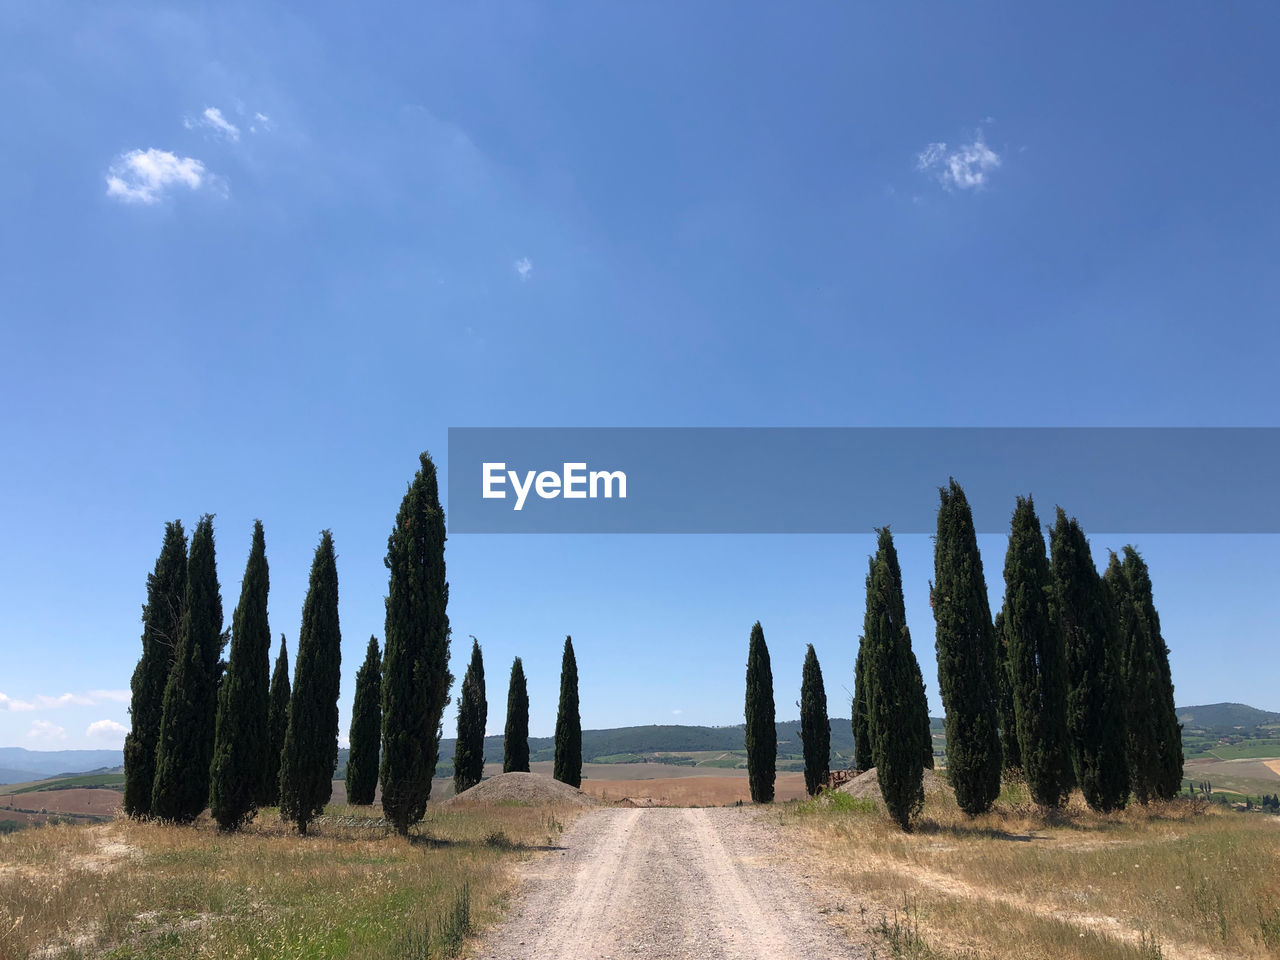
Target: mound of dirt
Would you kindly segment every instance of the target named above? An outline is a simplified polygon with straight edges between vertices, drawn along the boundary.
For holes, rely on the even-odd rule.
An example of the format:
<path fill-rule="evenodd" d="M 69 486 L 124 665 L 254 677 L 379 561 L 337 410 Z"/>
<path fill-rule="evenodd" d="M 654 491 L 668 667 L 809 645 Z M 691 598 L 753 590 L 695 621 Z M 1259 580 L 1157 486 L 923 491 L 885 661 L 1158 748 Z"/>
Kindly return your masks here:
<path fill-rule="evenodd" d="M 873 767 L 850 781 L 837 787 L 838 791 L 859 798 L 864 798 L 883 801 L 877 775 L 877 769 Z M 930 769 L 924 769 L 923 774 L 924 795 L 939 794 L 952 794 L 953 790 L 947 782 Z"/>
<path fill-rule="evenodd" d="M 540 774 L 517 772 L 500 774 L 485 780 L 461 794 L 450 798 L 440 805 L 445 807 L 493 804 L 504 802 L 536 805 L 557 803 L 585 807 L 596 806 L 598 801 L 580 790 Z"/>

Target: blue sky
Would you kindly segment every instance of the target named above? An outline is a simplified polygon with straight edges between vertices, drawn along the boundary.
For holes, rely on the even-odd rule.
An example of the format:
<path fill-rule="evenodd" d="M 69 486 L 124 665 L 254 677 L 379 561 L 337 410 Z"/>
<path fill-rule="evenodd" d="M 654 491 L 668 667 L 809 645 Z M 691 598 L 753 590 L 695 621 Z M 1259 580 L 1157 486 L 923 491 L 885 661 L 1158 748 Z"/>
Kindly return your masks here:
<path fill-rule="evenodd" d="M 1276 425 L 1280 109 L 1274 95 L 1280 13 L 1271 5 L 837 5 L 799 15 L 773 4 L 470 4 L 458 6 L 47 4 L 4 2 L 0 25 L 0 405 L 0 645 L 0 744 L 45 748 L 119 744 L 128 721 L 125 691 L 139 648 L 139 608 L 167 519 L 215 513 L 224 608 L 230 620 L 256 516 L 267 529 L 273 630 L 295 642 L 310 558 L 322 527 L 334 529 L 342 591 L 344 735 L 355 673 L 370 633 L 381 636 L 386 534 L 422 448 L 443 462 L 449 425 Z M 760 618 L 773 652 L 780 716 L 793 715 L 805 642 L 819 649 L 834 714 L 846 713 L 870 537 L 457 537 L 448 546 L 456 674 L 473 633 L 487 652 L 491 729 L 500 728 L 510 657 L 525 657 L 535 734 L 550 733 L 562 636 L 576 637 L 585 725 L 739 722 L 748 628 Z M 1275 536 L 1140 538 L 1151 566 L 1181 704 L 1232 699 L 1280 710 L 1274 595 L 1280 564 Z M 928 537 L 901 538 L 909 622 L 936 712 Z M 1003 537 L 982 539 L 992 599 L 999 602 Z M 1096 557 L 1124 541 L 1093 531 Z"/>

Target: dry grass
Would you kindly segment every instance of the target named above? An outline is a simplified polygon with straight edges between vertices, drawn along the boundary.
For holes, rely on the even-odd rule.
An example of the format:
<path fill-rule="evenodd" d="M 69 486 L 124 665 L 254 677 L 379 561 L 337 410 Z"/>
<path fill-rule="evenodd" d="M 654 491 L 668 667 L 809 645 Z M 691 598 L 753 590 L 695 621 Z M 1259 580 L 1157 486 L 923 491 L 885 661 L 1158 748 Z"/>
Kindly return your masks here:
<path fill-rule="evenodd" d="M 0 838 L 0 960 L 15 958 L 239 958 L 350 958 L 354 960 L 417 960 L 426 956 L 421 935 L 429 924 L 432 958 L 457 952 L 458 930 L 447 923 L 465 890 L 472 921 L 481 925 L 495 918 L 515 882 L 511 864 L 538 847 L 552 844 L 577 811 L 559 808 L 500 805 L 456 810 L 429 809 L 427 818 L 407 841 L 375 829 L 318 824 L 305 839 L 292 833 L 268 810 L 240 834 L 221 835 L 207 819 L 185 828 L 120 820 L 101 826 L 45 826 Z M 370 808 L 329 809 L 329 813 L 370 816 Z"/>
<path fill-rule="evenodd" d="M 587 779 L 582 782 L 582 791 L 607 801 L 638 801 L 645 805 L 668 806 L 723 806 L 750 802 L 750 786 L 746 776 L 687 776 L 640 779 Z M 781 801 L 800 799 L 806 795 L 803 774 L 791 773 L 779 773 L 776 778 L 776 800 Z"/>
<path fill-rule="evenodd" d="M 1280 818 L 1223 812 L 1189 800 L 1103 816 L 1090 812 L 1076 796 L 1066 811 L 1046 817 L 1037 812 L 1017 787 L 1008 789 L 992 813 L 969 820 L 948 796 L 930 796 L 917 830 L 908 836 L 891 825 L 883 810 L 870 801 L 841 797 L 802 804 L 779 814 L 784 826 L 820 865 L 815 881 L 845 890 L 859 906 L 843 912 L 844 921 L 861 934 L 870 928 L 889 957 L 1120 960 L 1143 958 L 1259 958 L 1280 956 Z"/>

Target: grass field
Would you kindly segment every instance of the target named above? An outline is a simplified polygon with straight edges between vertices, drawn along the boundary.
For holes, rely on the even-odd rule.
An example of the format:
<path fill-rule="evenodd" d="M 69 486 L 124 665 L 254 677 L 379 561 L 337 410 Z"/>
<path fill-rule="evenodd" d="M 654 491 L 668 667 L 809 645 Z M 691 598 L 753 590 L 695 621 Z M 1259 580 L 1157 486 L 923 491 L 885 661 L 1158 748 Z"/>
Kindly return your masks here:
<path fill-rule="evenodd" d="M 1120 960 L 1261 958 L 1280 956 L 1280 818 L 1223 811 L 1188 800 L 1103 817 L 1087 810 L 1077 797 L 1066 811 L 1047 820 L 1036 812 L 1019 789 L 1006 793 L 991 813 L 970 821 L 947 796 L 931 797 L 918 830 L 909 836 L 896 829 L 872 802 L 843 796 L 800 804 L 777 814 L 823 883 L 834 884 L 864 905 L 838 918 L 858 935 L 873 934 L 887 956 L 931 960 L 976 960 L 992 956 L 1014 960 Z"/>
<path fill-rule="evenodd" d="M 349 958 L 353 960 L 423 960 L 428 940 L 431 958 L 457 956 L 472 925 L 493 919 L 515 882 L 509 865 L 535 848 L 551 845 L 576 812 L 568 809 L 500 806 L 475 809 L 432 808 L 408 840 L 364 827 L 318 823 L 306 839 L 289 832 L 272 811 L 263 811 L 247 829 L 235 835 L 220 835 L 207 819 L 185 828 L 119 820 L 101 826 L 45 826 L 0 837 L 0 956 L 8 960 L 102 957 L 112 960 L 186 960 L 190 958 Z M 329 814 L 377 815 L 371 808 L 330 808 Z"/>
<path fill-rule="evenodd" d="M 1223 760 L 1258 758 L 1274 759 L 1280 757 L 1280 739 L 1271 738 L 1243 741 L 1232 744 L 1225 744 L 1217 743 L 1206 748 L 1202 755 L 1210 756 Z"/>

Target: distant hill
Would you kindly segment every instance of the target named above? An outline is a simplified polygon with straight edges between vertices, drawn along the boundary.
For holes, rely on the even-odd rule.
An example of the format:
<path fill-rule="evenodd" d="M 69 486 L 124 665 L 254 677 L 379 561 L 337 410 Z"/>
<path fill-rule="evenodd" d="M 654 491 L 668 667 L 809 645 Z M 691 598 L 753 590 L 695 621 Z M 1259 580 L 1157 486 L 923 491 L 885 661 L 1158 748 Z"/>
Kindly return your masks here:
<path fill-rule="evenodd" d="M 1237 732 L 1267 729 L 1271 731 L 1265 736 L 1276 736 L 1275 730 L 1280 730 L 1280 713 L 1265 711 L 1244 704 L 1224 703 L 1177 708 L 1178 717 L 1185 730 Z"/>
<path fill-rule="evenodd" d="M 0 755 L 0 783 L 17 783 L 62 774 L 82 773 L 87 771 L 118 767 L 123 764 L 122 750 L 74 750 L 34 751 L 19 747 L 1 747 Z"/>
<path fill-rule="evenodd" d="M 745 764 L 745 726 L 740 724 L 731 726 L 654 725 L 588 730 L 583 730 L 583 757 L 586 762 L 625 762 L 656 761 L 688 766 L 696 762 L 712 766 L 736 766 L 737 760 L 729 755 L 722 759 L 708 758 L 707 753 L 742 754 L 741 761 Z M 777 722 L 779 770 L 801 769 L 802 751 L 798 720 Z M 851 721 L 847 718 L 830 718 L 832 767 L 842 768 L 851 765 L 854 748 Z M 553 760 L 554 740 L 550 737 L 530 737 L 530 756 L 532 761 Z M 451 776 L 456 739 L 448 738 L 441 741 L 437 776 Z M 496 735 L 485 738 L 485 761 L 500 764 L 503 759 L 503 737 Z M 339 779 L 345 775 L 347 750 L 340 750 L 336 775 Z M 935 736 L 941 737 L 942 719 L 932 718 Z"/>

